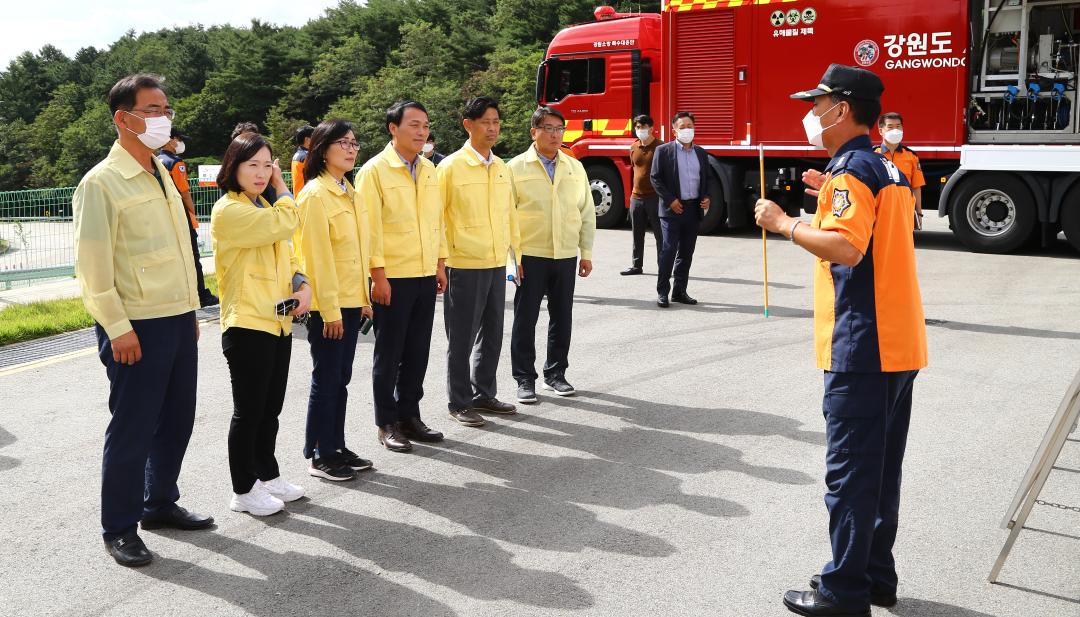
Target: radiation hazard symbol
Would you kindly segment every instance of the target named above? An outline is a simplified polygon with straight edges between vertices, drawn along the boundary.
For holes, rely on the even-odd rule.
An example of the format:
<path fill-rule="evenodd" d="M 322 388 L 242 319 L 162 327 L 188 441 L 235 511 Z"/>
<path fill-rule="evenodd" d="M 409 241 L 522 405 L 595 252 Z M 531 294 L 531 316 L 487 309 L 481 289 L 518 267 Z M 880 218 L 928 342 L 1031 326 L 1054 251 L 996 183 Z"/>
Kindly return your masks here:
<path fill-rule="evenodd" d="M 785 15 L 783 11 L 778 10 L 771 13 L 770 20 L 771 24 L 777 28 L 785 24 Z"/>

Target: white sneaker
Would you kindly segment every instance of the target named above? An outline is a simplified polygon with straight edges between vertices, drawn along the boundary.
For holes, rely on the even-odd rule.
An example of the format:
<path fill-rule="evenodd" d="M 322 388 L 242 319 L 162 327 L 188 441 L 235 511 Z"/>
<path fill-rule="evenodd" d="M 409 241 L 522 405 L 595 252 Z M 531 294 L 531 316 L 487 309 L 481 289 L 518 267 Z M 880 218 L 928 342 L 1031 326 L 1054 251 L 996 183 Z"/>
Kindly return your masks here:
<path fill-rule="evenodd" d="M 284 502 L 270 494 L 262 483 L 256 482 L 251 491 L 244 494 L 234 494 L 230 503 L 230 510 L 238 512 L 248 512 L 255 516 L 268 516 L 281 511 L 284 507 Z"/>
<path fill-rule="evenodd" d="M 280 476 L 266 482 L 257 481 L 269 494 L 285 502 L 289 502 L 297 500 L 305 495 L 303 487 L 289 483 Z"/>

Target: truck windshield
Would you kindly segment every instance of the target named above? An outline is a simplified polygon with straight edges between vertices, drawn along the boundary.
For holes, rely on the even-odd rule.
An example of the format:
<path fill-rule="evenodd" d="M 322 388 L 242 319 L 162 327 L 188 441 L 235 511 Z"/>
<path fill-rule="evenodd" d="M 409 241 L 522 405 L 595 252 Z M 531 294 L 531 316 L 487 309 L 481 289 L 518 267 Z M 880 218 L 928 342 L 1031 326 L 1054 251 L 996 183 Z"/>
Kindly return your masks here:
<path fill-rule="evenodd" d="M 589 58 L 563 60 L 553 59 L 548 62 L 547 80 L 545 92 L 545 99 L 549 102 L 557 102 L 570 95 L 577 94 L 599 94 L 605 91 L 605 58 Z"/>

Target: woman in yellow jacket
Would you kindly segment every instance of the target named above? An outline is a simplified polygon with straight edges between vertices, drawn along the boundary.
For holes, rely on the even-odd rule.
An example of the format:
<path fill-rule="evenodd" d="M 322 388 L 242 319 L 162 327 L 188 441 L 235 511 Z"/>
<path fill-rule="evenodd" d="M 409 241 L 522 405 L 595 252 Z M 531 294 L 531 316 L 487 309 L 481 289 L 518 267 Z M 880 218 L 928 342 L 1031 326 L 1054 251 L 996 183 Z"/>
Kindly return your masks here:
<path fill-rule="evenodd" d="M 217 182 L 226 193 L 213 206 L 210 224 L 221 296 L 222 346 L 230 371 L 234 405 L 228 440 L 230 469 L 234 495 L 229 508 L 263 517 L 281 510 L 285 502 L 300 498 L 305 491 L 281 478 L 274 452 L 280 414 L 284 399 L 292 349 L 291 330 L 292 317 L 306 313 L 313 293 L 291 252 L 288 241 L 300 224 L 298 211 L 267 141 L 256 133 L 246 133 L 235 138 L 226 151 Z M 296 305 L 287 315 L 278 314 L 277 304 L 290 297 Z M 270 183 L 278 196 L 273 206 L 260 196 Z"/>
<path fill-rule="evenodd" d="M 305 185 L 297 199 L 301 214 L 301 227 L 294 241 L 294 250 L 298 252 L 303 270 L 311 280 L 314 292 L 308 336 L 313 364 L 304 453 L 311 461 L 309 475 L 333 481 L 351 480 L 357 471 L 371 468 L 372 464 L 351 451 L 345 444 L 344 430 L 349 383 L 362 320 L 372 318 L 368 278 L 369 235 L 367 211 L 347 176 L 354 169 L 358 147 L 351 125 L 343 120 L 327 120 L 318 125 L 311 137 L 311 147 L 304 168 Z"/>

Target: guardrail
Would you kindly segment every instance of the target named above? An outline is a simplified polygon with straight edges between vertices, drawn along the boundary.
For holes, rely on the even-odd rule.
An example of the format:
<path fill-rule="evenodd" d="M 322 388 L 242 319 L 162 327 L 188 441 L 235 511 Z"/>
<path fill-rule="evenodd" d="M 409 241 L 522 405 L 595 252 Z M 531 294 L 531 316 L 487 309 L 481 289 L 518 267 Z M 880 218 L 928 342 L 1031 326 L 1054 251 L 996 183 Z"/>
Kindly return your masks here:
<path fill-rule="evenodd" d="M 75 187 L 55 188 L 0 192 L 0 289 L 11 289 L 14 284 L 31 284 L 47 280 L 74 276 L 74 228 L 71 202 Z M 190 178 L 192 196 L 200 225 L 198 229 L 200 252 L 203 257 L 212 254 L 208 223 L 212 207 L 220 196 L 218 187 L 201 187 L 197 185 L 197 176 Z M 291 185 L 291 173 L 284 172 L 286 183 Z"/>

